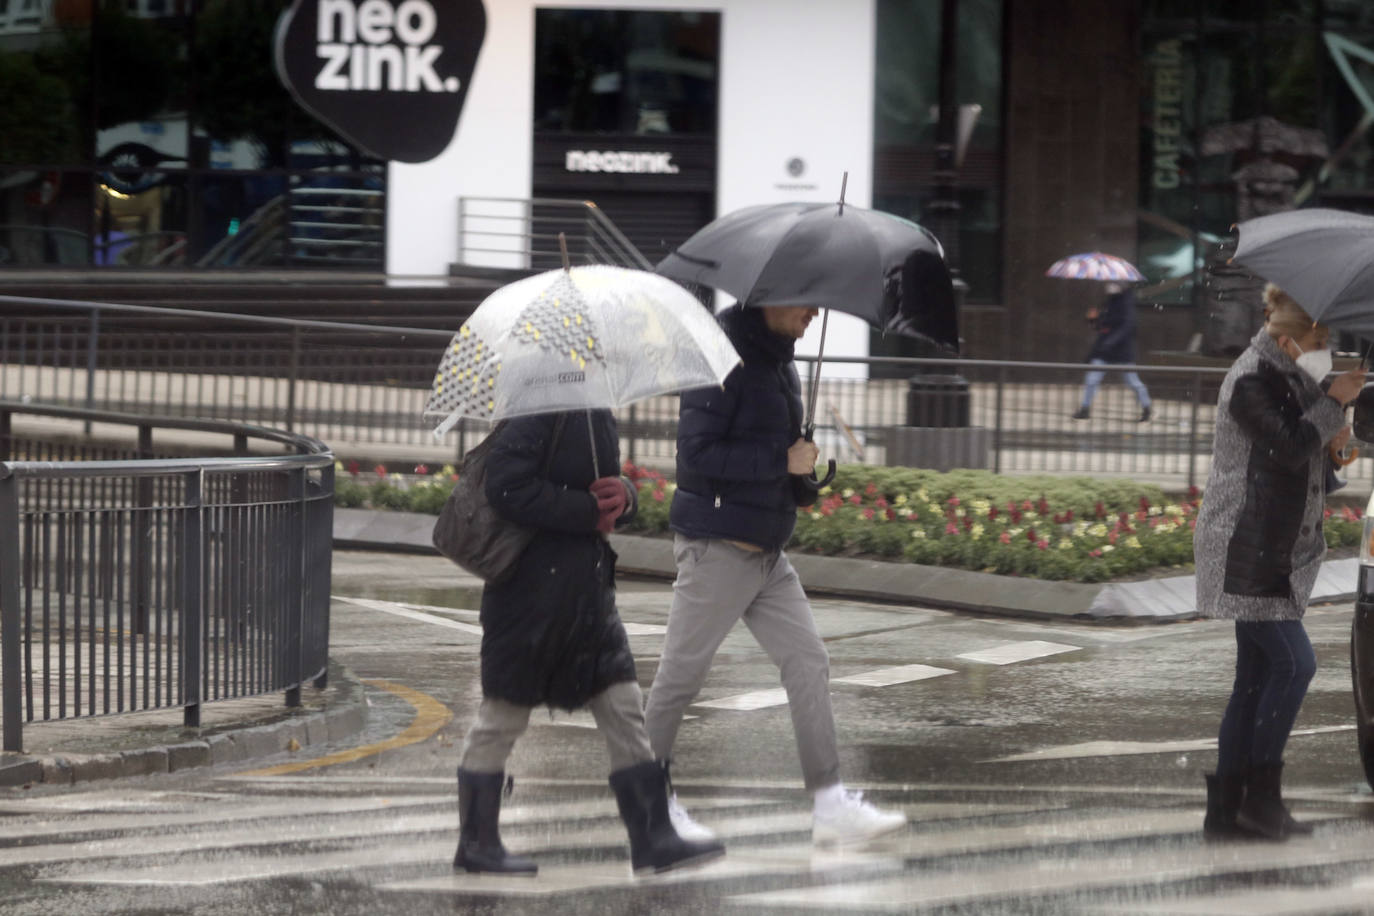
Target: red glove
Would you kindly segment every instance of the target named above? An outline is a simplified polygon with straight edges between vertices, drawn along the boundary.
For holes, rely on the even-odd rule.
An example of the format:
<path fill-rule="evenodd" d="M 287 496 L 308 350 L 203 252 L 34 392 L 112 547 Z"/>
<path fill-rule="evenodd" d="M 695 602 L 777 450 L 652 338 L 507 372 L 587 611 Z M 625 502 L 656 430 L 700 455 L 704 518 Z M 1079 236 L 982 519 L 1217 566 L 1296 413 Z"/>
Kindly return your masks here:
<path fill-rule="evenodd" d="M 613 530 L 617 519 L 624 513 L 628 498 L 625 488 L 619 477 L 605 477 L 593 481 L 588 489 L 596 499 L 599 516 L 595 529 L 604 534 L 610 534 Z"/>

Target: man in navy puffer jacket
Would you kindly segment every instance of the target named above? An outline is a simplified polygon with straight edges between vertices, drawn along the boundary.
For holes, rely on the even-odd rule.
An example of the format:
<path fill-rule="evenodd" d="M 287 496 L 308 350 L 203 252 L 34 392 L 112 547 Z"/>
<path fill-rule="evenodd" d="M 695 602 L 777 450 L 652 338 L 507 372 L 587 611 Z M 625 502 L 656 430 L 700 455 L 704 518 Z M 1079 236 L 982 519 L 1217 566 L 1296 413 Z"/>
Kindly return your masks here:
<path fill-rule="evenodd" d="M 901 813 L 880 811 L 840 784 L 837 740 L 828 690 L 829 659 L 799 579 L 782 550 L 792 536 L 798 506 L 810 505 L 816 494 L 805 482 L 812 475 L 819 450 L 801 435 L 803 418 L 799 379 L 793 360 L 794 346 L 818 311 L 806 306 L 732 307 L 719 320 L 743 360 L 720 389 L 702 389 L 682 394 L 678 432 L 677 487 L 670 510 L 677 574 L 664 647 L 647 703 L 646 724 L 654 754 L 667 766 L 684 712 L 704 683 L 716 650 L 737 621 L 743 621 L 780 670 L 789 705 L 806 787 L 814 793 L 813 839 L 821 843 L 854 841 L 900 829 L 907 822 Z M 688 839 L 709 839 L 713 834 L 690 817 L 672 795 L 668 810 L 679 835 Z"/>

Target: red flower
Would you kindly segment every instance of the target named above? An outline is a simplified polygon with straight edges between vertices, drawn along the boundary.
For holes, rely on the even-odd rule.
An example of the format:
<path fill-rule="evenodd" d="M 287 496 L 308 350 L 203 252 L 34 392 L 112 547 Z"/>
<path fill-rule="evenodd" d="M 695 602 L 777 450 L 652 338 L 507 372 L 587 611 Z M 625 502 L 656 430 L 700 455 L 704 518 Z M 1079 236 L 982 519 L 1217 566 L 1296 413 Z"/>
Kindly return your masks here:
<path fill-rule="evenodd" d="M 1024 511 L 1028 512 L 1033 510 L 1034 506 L 1032 502 L 1028 499 L 1024 499 L 1020 508 Z"/>
<path fill-rule="evenodd" d="M 874 505 L 879 508 L 885 508 L 889 505 L 885 498 L 879 496 L 875 501 Z"/>
<path fill-rule="evenodd" d="M 990 521 L 995 519 L 999 516 L 999 511 L 996 506 L 991 506 L 988 511 L 987 517 Z"/>
<path fill-rule="evenodd" d="M 414 468 L 414 473 L 422 475 L 426 475 L 429 474 L 429 470 L 426 464 L 419 464 Z"/>
<path fill-rule="evenodd" d="M 875 495 L 877 491 L 875 485 L 871 482 L 866 485 L 864 493 L 870 497 Z"/>
<path fill-rule="evenodd" d="M 1145 496 L 1141 496 L 1139 500 L 1139 507 L 1141 512 L 1147 513 L 1151 505 Z"/>
<path fill-rule="evenodd" d="M 664 491 L 656 488 L 653 492 L 653 499 L 658 502 L 664 501 L 665 497 Z"/>
<path fill-rule="evenodd" d="M 1009 544 L 1011 540 L 1010 532 L 1004 531 L 1000 535 L 999 539 L 1002 544 Z"/>
<path fill-rule="evenodd" d="M 1094 509 L 1095 517 L 1099 519 L 1105 518 L 1107 514 L 1104 505 L 1101 501 L 1096 501 Z"/>
<path fill-rule="evenodd" d="M 952 497 L 948 499 L 947 504 L 950 506 L 954 506 L 956 507 L 960 505 L 960 500 L 956 497 Z"/>
<path fill-rule="evenodd" d="M 1323 511 L 1323 519 L 1330 518 L 1332 514 L 1332 510 L 1329 508 L 1325 508 Z"/>
<path fill-rule="evenodd" d="M 1037 513 L 1042 516 L 1046 515 L 1049 511 L 1049 506 L 1045 497 L 1042 494 L 1036 506 Z"/>
<path fill-rule="evenodd" d="M 1189 525 L 1190 529 L 1195 531 L 1197 522 L 1196 518 L 1189 520 Z"/>
<path fill-rule="evenodd" d="M 1089 554 L 1090 556 L 1100 558 L 1102 555 L 1102 550 L 1094 548 Z"/>
<path fill-rule="evenodd" d="M 347 465 L 347 469 L 350 474 L 356 476 L 360 471 L 360 463 L 356 460 L 350 460 Z"/>
<path fill-rule="evenodd" d="M 1145 521 L 1148 517 L 1148 511 L 1145 509 L 1139 509 L 1135 515 L 1135 518 L 1139 521 Z"/>
<path fill-rule="evenodd" d="M 1033 527 L 1026 531 L 1027 540 L 1033 543 L 1037 541 L 1037 535 Z"/>
<path fill-rule="evenodd" d="M 870 508 L 865 508 L 862 513 L 863 518 L 872 521 L 875 515 L 874 509 Z"/>
<path fill-rule="evenodd" d="M 1036 542 L 1036 547 L 1041 550 L 1046 550 L 1048 547 L 1048 540 L 1042 539 Z"/>
<path fill-rule="evenodd" d="M 948 535 L 956 535 L 959 533 L 957 525 L 952 522 L 946 524 L 945 533 Z"/>
<path fill-rule="evenodd" d="M 897 519 L 897 515 L 895 511 L 888 507 L 885 511 L 886 518 L 890 521 L 894 521 Z"/>
<path fill-rule="evenodd" d="M 1199 488 L 1195 485 L 1190 485 L 1188 488 L 1187 494 L 1190 500 L 1196 501 L 1200 494 Z"/>
<path fill-rule="evenodd" d="M 1009 510 L 1009 517 L 1012 524 L 1019 524 L 1022 519 L 1022 513 L 1014 507 Z"/>
<path fill-rule="evenodd" d="M 1110 544 L 1116 544 L 1118 537 L 1118 531 L 1113 529 L 1108 535 L 1108 540 Z"/>
<path fill-rule="evenodd" d="M 824 516 L 829 516 L 833 515 L 833 509 L 831 506 L 823 504 L 820 509 L 820 513 Z"/>
<path fill-rule="evenodd" d="M 905 518 L 909 521 L 918 521 L 918 514 L 914 511 L 909 511 Z"/>
<path fill-rule="evenodd" d="M 859 505 L 862 503 L 862 499 L 859 494 L 855 494 L 849 498 L 849 502 L 854 505 Z"/>
<path fill-rule="evenodd" d="M 966 532 L 971 531 L 973 526 L 973 522 L 972 518 L 966 516 L 963 520 L 963 527 Z"/>
<path fill-rule="evenodd" d="M 383 478 L 387 475 L 387 471 L 384 465 L 379 463 L 374 469 L 374 471 L 378 477 L 383 477 Z"/>
<path fill-rule="evenodd" d="M 1064 516 L 1065 522 L 1072 522 L 1074 518 L 1074 514 L 1072 509 L 1065 510 Z"/>

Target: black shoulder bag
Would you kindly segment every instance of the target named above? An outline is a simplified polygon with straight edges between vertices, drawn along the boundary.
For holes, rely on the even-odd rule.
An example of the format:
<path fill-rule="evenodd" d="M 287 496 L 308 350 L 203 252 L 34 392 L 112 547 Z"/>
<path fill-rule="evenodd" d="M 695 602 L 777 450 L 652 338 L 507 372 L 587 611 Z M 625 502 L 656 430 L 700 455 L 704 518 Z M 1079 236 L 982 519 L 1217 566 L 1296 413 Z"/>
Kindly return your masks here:
<path fill-rule="evenodd" d="M 486 499 L 485 488 L 487 460 L 500 431 L 499 426 L 463 458 L 453 490 L 444 505 L 433 529 L 432 542 L 439 552 L 468 572 L 491 584 L 500 583 L 512 574 L 519 558 L 534 536 L 534 529 L 512 522 L 498 514 Z M 560 413 L 556 418 L 552 436 L 545 453 L 540 476 L 547 478 L 567 415 Z"/>

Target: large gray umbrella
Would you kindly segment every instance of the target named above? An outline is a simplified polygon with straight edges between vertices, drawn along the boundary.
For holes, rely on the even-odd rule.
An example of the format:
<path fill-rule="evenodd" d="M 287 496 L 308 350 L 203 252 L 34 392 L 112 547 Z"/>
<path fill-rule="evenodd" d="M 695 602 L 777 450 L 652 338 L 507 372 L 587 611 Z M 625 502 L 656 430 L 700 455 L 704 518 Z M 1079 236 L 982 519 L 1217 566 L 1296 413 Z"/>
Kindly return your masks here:
<path fill-rule="evenodd" d="M 1323 208 L 1314 208 L 1267 215 L 1238 224 L 1239 242 L 1231 260 L 1285 290 L 1317 321 L 1344 330 L 1366 334 L 1374 332 L 1374 217 Z"/>

